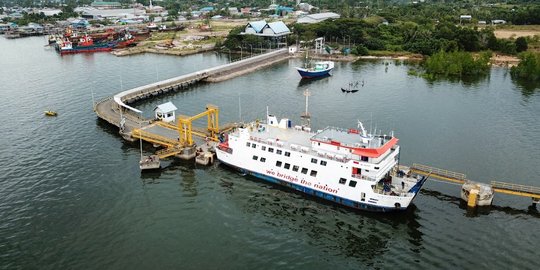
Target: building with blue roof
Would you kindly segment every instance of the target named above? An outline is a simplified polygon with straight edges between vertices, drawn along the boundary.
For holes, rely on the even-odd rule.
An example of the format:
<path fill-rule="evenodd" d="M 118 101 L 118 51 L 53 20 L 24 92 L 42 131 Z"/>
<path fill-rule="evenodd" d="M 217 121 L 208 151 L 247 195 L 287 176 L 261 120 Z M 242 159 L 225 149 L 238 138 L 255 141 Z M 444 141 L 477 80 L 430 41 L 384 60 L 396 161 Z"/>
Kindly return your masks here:
<path fill-rule="evenodd" d="M 250 22 L 246 25 L 244 33 L 247 34 L 256 34 L 260 33 L 267 24 L 266 21 L 262 20 L 263 21 L 258 21 Z"/>
<path fill-rule="evenodd" d="M 210 12 L 214 10 L 214 7 L 208 6 L 209 7 L 204 7 L 199 10 L 203 13 L 205 13 Z"/>
<path fill-rule="evenodd" d="M 290 29 L 281 21 L 275 21 L 277 22 L 272 22 L 265 25 L 262 30 L 260 34 L 262 36 L 268 36 L 275 37 L 284 36 L 292 33 L 291 32 Z"/>
<path fill-rule="evenodd" d="M 290 29 L 281 21 L 267 23 L 263 20 L 261 21 L 249 22 L 246 26 L 244 31 L 240 34 L 251 34 L 259 36 L 272 37 L 278 37 L 287 35 L 291 33 Z"/>

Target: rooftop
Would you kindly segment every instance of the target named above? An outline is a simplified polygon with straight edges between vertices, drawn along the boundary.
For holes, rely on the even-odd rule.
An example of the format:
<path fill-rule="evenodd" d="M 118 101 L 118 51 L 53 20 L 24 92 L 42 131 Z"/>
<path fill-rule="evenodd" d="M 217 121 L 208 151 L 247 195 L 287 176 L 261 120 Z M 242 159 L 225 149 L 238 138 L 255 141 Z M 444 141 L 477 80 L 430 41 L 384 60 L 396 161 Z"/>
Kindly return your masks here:
<path fill-rule="evenodd" d="M 154 112 L 157 108 L 158 109 L 162 112 L 171 112 L 177 110 L 177 108 L 172 102 L 169 102 L 159 105 L 155 108 L 154 107 Z"/>

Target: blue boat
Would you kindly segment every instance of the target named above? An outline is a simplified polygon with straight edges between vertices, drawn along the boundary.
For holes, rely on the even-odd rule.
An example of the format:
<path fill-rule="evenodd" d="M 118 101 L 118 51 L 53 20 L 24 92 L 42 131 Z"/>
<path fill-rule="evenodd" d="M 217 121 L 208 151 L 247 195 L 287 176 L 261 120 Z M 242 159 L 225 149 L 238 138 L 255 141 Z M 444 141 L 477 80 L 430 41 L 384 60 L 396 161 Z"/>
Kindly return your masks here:
<path fill-rule="evenodd" d="M 310 67 L 295 67 L 298 71 L 302 78 L 314 78 L 328 76 L 330 75 L 330 70 L 331 72 L 334 67 L 334 62 L 330 61 L 319 61 L 321 62 L 316 62 Z"/>

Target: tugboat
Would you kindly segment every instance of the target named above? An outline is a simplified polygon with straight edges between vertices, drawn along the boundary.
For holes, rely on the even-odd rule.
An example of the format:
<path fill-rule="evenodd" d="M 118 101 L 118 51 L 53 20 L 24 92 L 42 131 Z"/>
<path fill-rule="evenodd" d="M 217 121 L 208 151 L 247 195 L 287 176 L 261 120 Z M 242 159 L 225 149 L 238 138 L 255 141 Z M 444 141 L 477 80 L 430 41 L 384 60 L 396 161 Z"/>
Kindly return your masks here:
<path fill-rule="evenodd" d="M 399 164 L 400 148 L 397 138 L 392 135 L 377 135 L 365 130 L 362 123 L 358 121 L 358 129 L 329 127 L 313 133 L 309 124 L 309 114 L 306 110 L 302 118 L 307 118 L 302 125 L 293 126 L 291 120 L 285 118 L 280 120 L 276 116 L 267 114 L 265 123 L 257 121 L 246 124 L 227 134 L 216 149 L 217 158 L 225 164 L 242 172 L 275 184 L 282 185 L 306 194 L 322 198 L 351 208 L 379 212 L 403 211 L 407 209 L 418 194 L 427 177 L 415 174 L 400 168 Z"/>

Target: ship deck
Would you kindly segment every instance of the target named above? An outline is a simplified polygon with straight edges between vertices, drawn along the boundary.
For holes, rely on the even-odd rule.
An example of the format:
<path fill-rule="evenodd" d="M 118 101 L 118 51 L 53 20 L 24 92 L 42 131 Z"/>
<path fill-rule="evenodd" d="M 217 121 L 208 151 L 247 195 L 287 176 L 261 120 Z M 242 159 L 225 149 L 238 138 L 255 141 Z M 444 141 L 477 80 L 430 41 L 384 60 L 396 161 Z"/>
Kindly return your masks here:
<path fill-rule="evenodd" d="M 293 129 L 289 128 L 285 129 L 280 128 L 263 124 L 260 124 L 260 129 L 253 128 L 253 131 L 250 131 L 250 135 L 260 141 L 266 143 L 271 142 L 269 143 L 275 144 L 278 142 L 283 143 L 283 146 L 297 145 L 301 147 L 307 147 L 311 148 L 311 138 L 316 134 L 311 132 L 300 130 Z"/>

